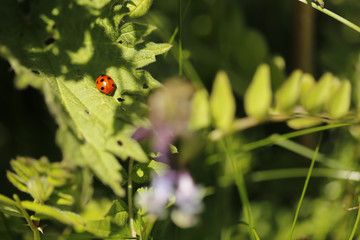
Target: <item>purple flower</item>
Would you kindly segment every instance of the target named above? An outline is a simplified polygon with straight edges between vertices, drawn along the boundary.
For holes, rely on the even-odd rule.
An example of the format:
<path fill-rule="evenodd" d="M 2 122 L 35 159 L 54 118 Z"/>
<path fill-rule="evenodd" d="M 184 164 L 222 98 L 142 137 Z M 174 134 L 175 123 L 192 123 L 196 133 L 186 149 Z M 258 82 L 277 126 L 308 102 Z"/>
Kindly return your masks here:
<path fill-rule="evenodd" d="M 204 188 L 195 185 L 193 180 L 188 171 L 184 170 L 179 171 L 169 170 L 166 174 L 154 177 L 151 184 L 151 188 L 147 191 L 143 191 L 137 195 L 136 200 L 137 205 L 148 213 L 153 214 L 160 218 L 163 218 L 167 216 L 167 212 L 166 207 L 171 203 L 171 199 L 175 197 L 175 203 L 174 201 L 175 208 L 171 210 L 171 217 L 174 223 L 180 227 L 187 228 L 193 226 L 197 223 L 197 215 L 203 210 L 202 200 L 204 196 Z"/>
<path fill-rule="evenodd" d="M 167 215 L 166 208 L 169 202 L 170 197 L 174 195 L 174 187 L 173 185 L 175 177 L 174 173 L 170 169 L 166 174 L 153 178 L 151 185 L 151 188 L 146 191 L 142 192 L 136 196 L 136 202 L 138 206 L 139 206 L 149 213 L 157 216 L 163 219 Z"/>
<path fill-rule="evenodd" d="M 153 176 L 150 189 L 144 189 L 137 194 L 136 199 L 137 205 L 148 213 L 161 218 L 167 216 L 167 207 L 173 203 L 174 207 L 170 208 L 171 213 L 171 217 L 174 223 L 183 228 L 191 227 L 197 223 L 197 215 L 203 210 L 202 200 L 204 196 L 204 189 L 195 184 L 189 172 L 183 169 L 181 170 L 174 168 L 175 166 L 183 168 L 180 163 L 170 159 L 170 145 L 174 143 L 178 138 L 187 137 L 192 133 L 189 129 L 189 123 L 191 108 L 191 99 L 194 90 L 191 85 L 181 80 L 177 79 L 165 84 L 164 88 L 160 89 L 150 96 L 149 103 L 151 110 L 149 118 L 153 127 L 152 130 L 140 128 L 133 134 L 133 138 L 137 140 L 141 140 L 148 137 L 151 141 L 151 148 L 158 156 L 155 160 L 170 165 L 172 169 L 160 176 Z M 171 199 L 175 199 L 174 203 Z"/>
<path fill-rule="evenodd" d="M 201 186 L 196 186 L 191 176 L 188 171 L 183 170 L 179 172 L 177 182 L 177 186 L 175 194 L 176 199 L 175 204 L 179 209 L 180 211 L 185 212 L 191 214 L 197 214 L 201 212 L 203 207 L 202 204 L 202 200 L 204 196 L 204 190 Z"/>

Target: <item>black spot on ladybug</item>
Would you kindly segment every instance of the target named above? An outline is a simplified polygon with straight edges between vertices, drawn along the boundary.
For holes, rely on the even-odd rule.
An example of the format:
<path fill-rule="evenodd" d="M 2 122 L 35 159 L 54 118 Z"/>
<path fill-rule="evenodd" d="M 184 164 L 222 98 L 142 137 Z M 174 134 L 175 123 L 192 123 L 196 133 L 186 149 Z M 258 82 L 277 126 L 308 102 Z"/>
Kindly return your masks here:
<path fill-rule="evenodd" d="M 102 74 L 101 77 L 102 75 L 102 77 L 106 75 Z"/>
<path fill-rule="evenodd" d="M 102 82 L 105 80 L 103 79 L 99 80 Z"/>
<path fill-rule="evenodd" d="M 115 84 L 112 84 L 112 87 L 115 87 Z"/>
<path fill-rule="evenodd" d="M 33 73 L 39 75 L 40 73 L 40 72 L 36 70 L 32 70 Z"/>
<path fill-rule="evenodd" d="M 102 87 L 101 86 L 101 90 L 104 90 L 106 88 Z"/>
<path fill-rule="evenodd" d="M 123 44 L 123 41 L 121 40 L 117 43 L 122 44 Z"/>
<path fill-rule="evenodd" d="M 120 147 L 121 146 L 123 145 L 123 142 L 120 140 L 118 140 L 117 143 Z"/>
<path fill-rule="evenodd" d="M 56 40 L 52 37 L 49 38 L 44 41 L 44 44 L 47 46 L 55 42 Z"/>
<path fill-rule="evenodd" d="M 92 114 L 87 110 L 85 110 L 86 115 L 87 114 Z"/>
<path fill-rule="evenodd" d="M 98 81 L 96 81 L 96 84 L 98 84 Z"/>
<path fill-rule="evenodd" d="M 143 89 L 148 89 L 149 87 L 145 82 L 143 85 Z"/>
<path fill-rule="evenodd" d="M 112 79 L 110 77 L 106 77 L 110 80 Z"/>
<path fill-rule="evenodd" d="M 116 99 L 120 102 L 124 102 L 126 100 L 122 98 L 118 98 Z"/>

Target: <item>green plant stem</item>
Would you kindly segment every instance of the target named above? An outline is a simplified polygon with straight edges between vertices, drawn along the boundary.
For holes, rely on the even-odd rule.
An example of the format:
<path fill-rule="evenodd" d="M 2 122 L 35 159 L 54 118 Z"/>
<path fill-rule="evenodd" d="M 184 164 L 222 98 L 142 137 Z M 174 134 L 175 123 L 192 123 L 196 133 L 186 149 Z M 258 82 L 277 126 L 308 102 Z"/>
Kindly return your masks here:
<path fill-rule="evenodd" d="M 176 27 L 172 35 L 171 36 L 171 37 L 168 43 L 170 44 L 174 44 L 173 43 L 177 34 L 179 30 L 179 27 Z M 169 51 L 165 53 L 164 54 L 163 58 L 166 59 L 167 55 L 168 55 Z"/>
<path fill-rule="evenodd" d="M 293 222 L 291 229 L 289 240 L 291 240 L 293 235 L 294 230 L 296 225 L 297 220 L 304 197 L 308 186 L 311 175 L 316 159 L 317 155 L 319 151 L 320 145 L 322 138 L 322 133 L 319 138 L 319 139 L 314 155 L 308 172 L 303 189 L 298 205 Z"/>
<path fill-rule="evenodd" d="M 129 223 L 130 227 L 131 237 L 136 237 L 136 233 L 134 225 L 134 221 L 133 206 L 133 198 L 132 193 L 133 195 L 132 177 L 133 161 L 135 160 L 131 159 L 129 160 L 128 179 L 128 184 L 127 188 L 128 192 L 128 205 L 129 211 L 128 209 L 129 219 Z"/>
<path fill-rule="evenodd" d="M 279 169 L 260 171 L 255 172 L 251 174 L 251 178 L 253 182 L 270 181 L 284 179 L 296 178 L 303 177 L 307 176 L 308 168 L 291 168 L 289 169 Z M 319 177 L 335 179 L 350 181 L 360 182 L 360 172 L 356 171 L 345 170 L 335 169 L 321 168 L 313 169 L 312 177 Z"/>
<path fill-rule="evenodd" d="M 358 209 L 358 211 L 355 223 L 354 224 L 351 234 L 349 238 L 349 240 L 355 239 L 354 238 L 354 236 L 358 227 L 360 219 L 360 209 Z M 360 197 L 358 197 L 358 202 L 360 202 Z"/>
<path fill-rule="evenodd" d="M 248 198 L 246 187 L 243 175 L 241 170 L 238 169 L 237 166 L 235 159 L 235 155 L 232 149 L 231 139 L 232 138 L 228 137 L 223 141 L 223 147 L 226 155 L 226 159 L 229 161 L 232 171 L 233 177 L 234 175 L 236 185 L 243 205 L 243 209 L 245 217 L 245 221 L 247 222 L 249 227 L 249 231 L 251 239 L 259 239 L 258 235 L 256 232 L 254 225 L 252 213 L 250 204 Z"/>
<path fill-rule="evenodd" d="M 360 27 L 351 22 L 344 18 L 334 13 L 327 9 L 317 5 L 316 3 L 310 2 L 306 0 L 297 0 L 305 4 L 311 5 L 314 8 L 322 12 L 335 19 L 349 27 L 356 31 L 360 33 Z"/>
<path fill-rule="evenodd" d="M 168 43 L 171 44 L 173 44 L 174 41 L 176 36 L 177 36 L 177 34 L 179 30 L 179 26 L 177 26 L 174 31 Z M 184 18 L 190 5 L 192 0 L 189 0 L 187 5 L 184 11 L 182 17 L 181 15 L 181 20 L 182 22 Z M 165 60 L 167 56 L 169 52 L 169 51 L 165 53 L 164 54 L 164 58 Z"/>
<path fill-rule="evenodd" d="M 196 88 L 196 89 L 200 89 L 204 87 L 204 86 L 200 77 L 196 70 L 192 64 L 189 60 L 185 58 L 186 59 L 182 59 L 182 67 L 184 72 L 191 82 Z M 171 37 L 172 36 L 170 32 L 163 26 L 163 22 L 160 21 L 156 18 L 149 15 L 149 16 L 151 20 L 155 25 L 159 27 L 160 31 L 158 31 L 158 33 L 160 37 L 163 41 L 168 41 Z M 176 61 L 179 63 L 179 48 L 178 44 L 174 41 L 172 50 L 170 52 Z"/>
<path fill-rule="evenodd" d="M 24 207 L 23 207 L 19 198 L 15 193 L 13 197 L 16 203 L 17 207 L 23 215 L 27 223 L 33 232 L 33 234 L 34 240 L 40 240 L 40 234 L 38 230 L 36 225 L 34 223 L 30 218 L 30 217 Z"/>
<path fill-rule="evenodd" d="M 311 149 L 294 141 L 287 139 L 283 140 L 275 143 L 275 144 L 284 148 L 299 155 L 311 160 L 314 154 L 314 150 Z M 352 168 L 336 159 L 332 159 L 325 156 L 324 154 L 318 153 L 317 162 L 319 162 L 324 165 L 330 168 L 337 169 L 349 170 Z"/>
<path fill-rule="evenodd" d="M 255 149 L 258 148 L 272 144 L 284 140 L 282 139 L 287 139 L 305 135 L 308 134 L 336 128 L 357 124 L 360 122 L 348 122 L 350 123 L 345 123 L 328 125 L 311 128 L 297 131 L 281 135 L 273 135 L 267 138 L 257 141 L 243 145 L 241 150 L 244 152 L 250 151 Z"/>
<path fill-rule="evenodd" d="M 182 64 L 182 4 L 182 0 L 178 0 L 178 7 L 179 15 L 178 13 L 179 28 L 178 26 L 179 34 L 178 46 L 179 50 L 179 76 L 181 76 L 183 75 Z"/>

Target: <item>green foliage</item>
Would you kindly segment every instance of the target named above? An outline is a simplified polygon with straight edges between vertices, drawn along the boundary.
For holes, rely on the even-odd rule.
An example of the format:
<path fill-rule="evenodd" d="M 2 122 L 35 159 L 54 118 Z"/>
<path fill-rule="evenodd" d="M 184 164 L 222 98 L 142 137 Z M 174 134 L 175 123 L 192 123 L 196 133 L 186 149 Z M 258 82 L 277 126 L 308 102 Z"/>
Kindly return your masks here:
<path fill-rule="evenodd" d="M 64 205 L 73 210 L 83 208 L 92 194 L 92 176 L 85 169 L 90 168 L 94 174 L 118 196 L 124 196 L 122 185 L 124 173 L 118 160 L 131 158 L 144 163 L 148 162 L 148 157 L 137 142 L 131 138 L 135 124 L 140 125 L 144 123 L 144 117 L 148 110 L 145 104 L 145 98 L 151 90 L 157 88 L 161 85 L 146 71 L 141 68 L 155 61 L 155 56 L 168 51 L 171 46 L 167 44 L 158 44 L 144 40 L 156 27 L 134 22 L 123 17 L 135 18 L 144 15 L 153 1 L 119 1 L 115 2 L 105 1 L 94 3 L 90 1 L 45 1 L 29 2 L 29 8 L 23 8 L 23 5 L 15 1 L 5 1 L 0 11 L 1 15 L 0 31 L 5 34 L 0 35 L 0 55 L 9 61 L 16 74 L 16 84 L 20 89 L 30 85 L 42 91 L 48 106 L 59 126 L 57 134 L 57 142 L 64 152 L 64 163 L 50 163 L 44 158 L 37 160 L 26 158 L 19 158 L 11 162 L 14 172 L 7 171 L 8 178 L 18 189 L 31 195 L 35 202 L 24 201 L 20 203 L 25 209 L 35 212 L 37 217 L 54 219 L 78 229 L 84 229 L 98 236 L 107 236 L 111 233 L 110 222 L 125 225 L 127 217 L 120 213 L 102 220 L 88 221 L 73 212 L 64 210 Z M 94 81 L 100 74 L 109 74 L 116 82 L 116 89 L 113 95 L 104 95 L 96 89 Z M 1 196 L 1 210 L 7 214 L 26 217 L 17 210 L 18 206 L 5 196 Z M 76 176 L 73 164 L 86 168 Z M 44 201 L 56 206 L 44 205 Z"/>
<path fill-rule="evenodd" d="M 5 196 L 0 194 L 0 203 L 1 203 L 0 207 L 0 211 L 11 216 L 20 217 L 22 217 L 22 215 L 18 208 L 16 206 L 16 202 L 9 198 Z"/>
<path fill-rule="evenodd" d="M 57 163 L 49 163 L 46 158 L 42 158 L 39 160 L 28 158 L 20 157 L 15 160 L 11 160 L 11 165 L 15 173 L 8 171 L 7 176 L 11 183 L 20 190 L 30 194 L 35 201 L 43 203 L 49 199 L 52 194 L 54 194 L 57 200 L 63 203 L 69 202 L 72 203 L 71 192 L 61 192 L 65 190 L 65 186 L 71 184 L 71 178 L 70 169 Z M 60 190 L 54 192 L 55 188 Z"/>
<path fill-rule="evenodd" d="M 8 33 L 0 38 L 1 49 L 0 54 L 10 61 L 17 75 L 17 84 L 23 86 L 30 85 L 40 88 L 45 96 L 59 125 L 58 142 L 65 152 L 69 153 L 67 160 L 82 166 L 88 166 L 102 182 L 110 186 L 117 195 L 124 196 L 124 191 L 121 186 L 122 178 L 120 172 L 122 168 L 116 158 L 126 159 L 130 157 L 141 162 L 149 161 L 137 142 L 131 140 L 132 123 L 141 122 L 145 109 L 141 112 L 132 111 L 134 102 L 141 102 L 142 97 L 147 95 L 150 90 L 160 86 L 149 73 L 140 69 L 156 60 L 154 56 L 165 52 L 171 47 L 167 44 L 143 43 L 143 38 L 153 31 L 155 27 L 129 22 L 118 25 L 122 18 L 127 15 L 139 16 L 145 13 L 152 1 L 135 2 L 135 6 L 127 13 L 117 7 L 122 5 L 113 5 L 107 1 L 94 5 L 87 1 L 71 2 L 60 1 L 31 3 L 31 17 L 29 22 L 23 21 L 20 16 L 11 13 L 15 11 L 22 11 L 19 5 L 11 0 L 3 3 L 1 14 L 6 21 L 2 21 L 0 28 Z M 94 81 L 100 74 L 108 74 L 115 80 L 117 87 L 112 97 L 100 93 L 94 85 Z M 72 23 L 68 24 L 70 18 Z"/>
<path fill-rule="evenodd" d="M 152 0 L 132 0 L 127 3 L 127 7 L 129 8 L 129 15 L 130 17 L 135 18 L 145 15 L 148 11 L 152 3 Z"/>

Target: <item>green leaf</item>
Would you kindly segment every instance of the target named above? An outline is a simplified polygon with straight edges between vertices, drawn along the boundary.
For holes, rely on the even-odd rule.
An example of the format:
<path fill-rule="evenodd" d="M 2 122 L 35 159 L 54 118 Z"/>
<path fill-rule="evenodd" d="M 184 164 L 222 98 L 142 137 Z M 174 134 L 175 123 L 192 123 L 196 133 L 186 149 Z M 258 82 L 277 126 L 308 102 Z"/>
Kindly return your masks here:
<path fill-rule="evenodd" d="M 327 110 L 333 118 L 340 118 L 344 116 L 348 113 L 350 107 L 351 99 L 351 86 L 350 81 L 346 80 L 341 83 L 341 84 L 338 89 L 331 97 L 327 105 Z"/>
<path fill-rule="evenodd" d="M 17 217 L 23 217 L 22 213 L 20 212 L 16 206 L 16 202 L 9 198 L 1 194 L 0 195 L 0 211 L 6 214 Z"/>
<path fill-rule="evenodd" d="M 128 219 L 128 208 L 126 204 L 126 203 L 121 200 L 115 200 L 113 203 L 106 216 L 111 217 L 111 221 L 117 225 L 120 226 L 124 226 L 126 223 Z"/>
<path fill-rule="evenodd" d="M 29 193 L 27 186 L 25 184 L 23 179 L 19 176 L 9 171 L 7 171 L 7 177 L 10 182 L 17 188 L 21 191 L 28 193 Z"/>
<path fill-rule="evenodd" d="M 33 162 L 31 158 L 19 157 L 16 160 L 12 159 L 10 162 L 10 164 L 12 168 L 19 177 L 19 181 L 21 179 L 22 182 L 25 183 L 32 177 L 38 175 L 38 171 L 34 168 Z"/>
<path fill-rule="evenodd" d="M 190 128 L 194 130 L 197 130 L 208 127 L 210 124 L 210 113 L 209 98 L 208 93 L 206 89 L 201 89 L 196 91 L 193 97 L 191 109 Z"/>
<path fill-rule="evenodd" d="M 272 95 L 270 73 L 270 67 L 266 64 L 261 64 L 257 69 L 250 85 L 246 91 L 244 99 L 245 109 L 248 116 L 254 117 L 260 120 L 262 120 L 266 118 L 269 109 L 271 105 L 272 99 Z"/>
<path fill-rule="evenodd" d="M 166 173 L 169 169 L 169 166 L 167 164 L 152 160 L 151 160 L 149 164 L 148 163 L 148 167 L 154 170 L 154 172 L 158 175 L 162 175 Z"/>
<path fill-rule="evenodd" d="M 65 164 L 53 163 L 49 163 L 46 157 L 43 157 L 38 160 L 30 158 L 22 157 L 17 157 L 16 159 L 12 159 L 10 163 L 15 173 L 8 171 L 7 176 L 10 182 L 16 187 L 20 190 L 24 192 L 29 193 L 36 201 L 43 202 L 49 199 L 52 194 L 55 187 L 61 187 L 67 184 L 71 178 L 71 177 Z"/>
<path fill-rule="evenodd" d="M 50 111 L 54 116 L 59 126 L 57 142 L 63 149 L 64 159 L 83 167 L 89 167 L 102 182 L 111 187 L 117 195 L 123 196 L 124 192 L 120 184 L 122 177 L 120 172 L 122 168 L 116 158 L 126 159 L 130 157 L 141 162 L 148 162 L 147 157 L 137 142 L 130 139 L 136 124 L 143 124 L 145 115 L 144 107 L 148 93 L 161 85 L 149 73 L 141 68 L 156 61 L 155 56 L 164 53 L 172 47 L 168 44 L 159 44 L 143 41 L 144 37 L 151 33 L 155 27 L 133 23 L 128 18 L 125 24 L 119 24 L 127 12 L 123 1 L 119 1 L 115 4 L 109 0 L 96 2 L 89 0 L 75 0 L 70 3 L 66 1 L 58 0 L 51 1 L 41 0 L 30 3 L 29 11 L 25 14 L 31 17 L 31 21 L 24 21 L 18 2 L 10 0 L 4 0 L 0 12 L 0 34 L 0 46 L 0 55 L 9 61 L 16 74 L 17 84 L 22 87 L 32 85 L 43 92 Z M 112 95 L 106 95 L 99 92 L 94 83 L 96 78 L 102 74 L 109 74 L 118 86 Z M 151 5 L 151 1 L 134 1 L 126 3 L 132 17 L 136 17 L 145 13 Z M 51 184 L 61 184 L 61 179 L 51 178 Z M 23 176 L 33 176 L 25 171 Z"/>
<path fill-rule="evenodd" d="M 41 202 L 45 202 L 49 198 L 52 193 L 54 189 L 54 186 L 51 184 L 49 182 L 47 178 L 48 177 L 43 176 L 39 177 L 40 176 L 38 176 L 31 178 L 27 183 L 27 187 L 29 192 L 34 199 L 35 200 Z"/>
<path fill-rule="evenodd" d="M 83 218 L 76 214 L 72 212 L 60 210 L 60 209 L 53 207 L 37 203 L 28 201 L 22 201 L 21 203 L 24 208 L 45 216 L 59 221 L 63 223 L 68 225 L 81 226 L 85 226 L 85 221 Z"/>
<path fill-rule="evenodd" d="M 125 192 L 123 188 L 120 185 L 122 178 L 120 171 L 122 168 L 116 158 L 108 152 L 102 151 L 95 147 L 89 144 L 84 144 L 80 150 L 84 157 L 86 161 L 88 166 L 90 166 L 94 173 L 101 179 L 103 183 L 111 187 L 115 194 L 120 196 L 124 196 Z"/>
<path fill-rule="evenodd" d="M 282 112 L 290 112 L 292 109 L 296 104 L 299 98 L 300 94 L 300 86 L 302 74 L 303 74 L 301 70 L 295 70 L 277 91 L 275 95 L 276 107 L 276 109 Z"/>
<path fill-rule="evenodd" d="M 57 194 L 58 198 L 56 202 L 59 205 L 65 205 L 72 206 L 75 201 L 74 197 L 71 195 L 66 193 L 60 192 L 55 193 Z"/>
<path fill-rule="evenodd" d="M 119 135 L 107 142 L 107 146 L 106 146 L 109 151 L 113 153 L 117 156 L 123 159 L 129 157 L 136 160 L 137 161 L 142 163 L 146 163 L 149 161 L 147 156 L 140 145 L 134 139 L 126 137 L 124 137 L 119 134 Z"/>
<path fill-rule="evenodd" d="M 140 17 L 146 14 L 152 4 L 152 0 L 130 0 L 126 7 L 128 7 L 130 11 L 129 15 L 131 18 L 135 18 Z"/>
<path fill-rule="evenodd" d="M 210 98 L 210 108 L 215 127 L 222 130 L 226 132 L 230 131 L 230 129 L 234 120 L 236 108 L 235 100 L 233 94 L 229 79 L 227 75 L 223 70 L 217 73 L 214 81 L 212 91 Z"/>
<path fill-rule="evenodd" d="M 157 28 L 155 26 L 136 23 L 126 23 L 120 27 L 120 35 L 118 39 L 117 38 L 117 42 L 121 42 L 126 45 L 135 46 L 135 45 L 144 42 L 143 37 L 147 36 L 148 35 Z"/>
<path fill-rule="evenodd" d="M 87 221 L 86 223 L 85 230 L 97 236 L 102 237 L 108 237 L 111 232 L 111 223 L 109 219 L 106 218 L 101 220 Z"/>

